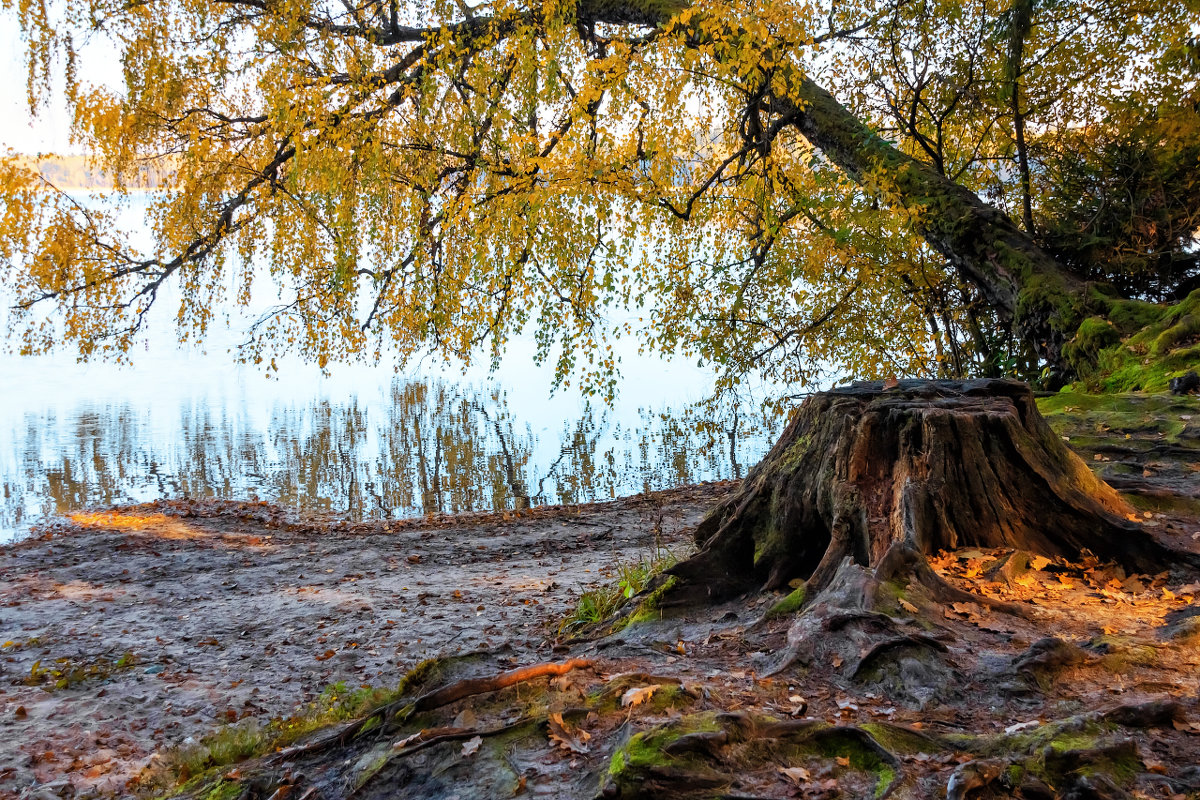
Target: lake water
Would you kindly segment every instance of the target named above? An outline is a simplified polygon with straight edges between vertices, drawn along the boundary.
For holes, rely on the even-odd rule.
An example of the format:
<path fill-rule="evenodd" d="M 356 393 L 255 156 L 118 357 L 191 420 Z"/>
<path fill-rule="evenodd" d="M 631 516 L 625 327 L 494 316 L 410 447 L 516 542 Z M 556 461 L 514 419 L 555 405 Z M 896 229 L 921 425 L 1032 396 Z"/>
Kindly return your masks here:
<path fill-rule="evenodd" d="M 512 343 L 499 371 L 424 368 L 418 363 L 397 375 L 391 365 L 335 367 L 328 375 L 297 360 L 282 360 L 279 379 L 266 378 L 259 369 L 236 366 L 226 350 L 239 331 L 216 334 L 205 352 L 178 349 L 169 319 L 171 297 L 163 297 L 161 317 L 151 323 L 151 340 L 128 367 L 76 363 L 70 353 L 28 358 L 0 354 L 0 542 L 20 536 L 41 519 L 84 507 L 174 498 L 263 499 L 302 509 L 318 509 L 364 518 L 503 509 L 526 505 L 603 499 L 706 480 L 738 477 L 765 452 L 778 428 L 747 405 L 715 432 L 699 433 L 691 405 L 707 395 L 713 375 L 686 360 L 638 356 L 634 342 L 624 342 L 621 390 L 614 406 L 589 404 L 572 389 L 550 396 L 552 370 L 532 364 L 532 344 L 524 338 Z"/>

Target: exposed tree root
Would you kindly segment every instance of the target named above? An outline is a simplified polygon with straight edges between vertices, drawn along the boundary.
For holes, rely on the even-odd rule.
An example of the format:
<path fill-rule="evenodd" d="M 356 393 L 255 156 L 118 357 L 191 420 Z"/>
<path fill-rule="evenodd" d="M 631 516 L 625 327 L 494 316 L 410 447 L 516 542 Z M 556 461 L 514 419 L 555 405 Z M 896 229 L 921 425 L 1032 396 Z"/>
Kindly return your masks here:
<path fill-rule="evenodd" d="M 588 659 L 575 658 L 564 662 L 547 662 L 511 670 L 491 677 L 464 679 L 425 694 L 410 702 L 400 700 L 380 707 L 361 719 L 342 728 L 330 736 L 280 751 L 275 758 L 280 762 L 345 744 L 357 736 L 365 729 L 384 733 L 391 729 L 388 723 L 404 723 L 416 713 L 432 710 L 471 696 L 497 691 L 524 682 L 547 676 L 558 677 L 576 669 L 588 668 L 593 663 Z"/>
<path fill-rule="evenodd" d="M 384 773 L 384 768 L 397 759 L 412 755 L 425 749 L 449 742 L 466 741 L 476 738 L 484 739 L 508 733 L 531 724 L 545 725 L 546 717 L 524 717 L 512 723 L 488 729 L 439 728 L 422 730 L 408 739 L 393 746 L 394 752 L 385 759 L 369 776 L 346 795 L 347 799 L 356 797 L 369 788 L 376 777 Z"/>
<path fill-rule="evenodd" d="M 902 761 L 860 726 L 832 725 L 816 720 L 773 720 L 742 713 L 717 714 L 714 720 L 686 718 L 637 735 L 614 757 L 611 778 L 603 792 L 604 797 L 636 800 L 643 798 L 685 797 L 731 784 L 739 771 L 761 767 L 765 758 L 768 765 L 788 764 L 789 759 L 801 760 L 807 753 L 838 757 L 853 769 L 874 775 L 875 785 L 870 794 L 877 798 L 887 798 L 905 781 Z M 716 729 L 688 732 L 688 725 L 714 725 Z M 656 747 L 666 761 L 660 761 L 645 748 Z M 735 797 L 744 795 L 716 793 L 716 797 Z"/>
<path fill-rule="evenodd" d="M 1009 381 L 986 380 L 962 382 L 861 383 L 815 395 L 802 405 L 773 449 L 747 476 L 740 491 L 719 505 L 696 530 L 700 553 L 668 570 L 679 580 L 662 605 L 710 601 L 757 589 L 779 589 L 797 577 L 806 581 L 810 599 L 827 587 L 846 560 L 878 570 L 882 582 L 906 571 L 944 602 L 973 602 L 1011 613 L 1020 613 L 1016 606 L 990 601 L 946 585 L 925 564 L 927 554 L 960 547 L 1013 548 L 1052 557 L 1077 558 L 1084 550 L 1150 574 L 1183 562 L 1200 566 L 1195 554 L 1172 552 L 1127 518 L 1132 510 L 1053 434 L 1040 415 L 1027 385 Z"/>

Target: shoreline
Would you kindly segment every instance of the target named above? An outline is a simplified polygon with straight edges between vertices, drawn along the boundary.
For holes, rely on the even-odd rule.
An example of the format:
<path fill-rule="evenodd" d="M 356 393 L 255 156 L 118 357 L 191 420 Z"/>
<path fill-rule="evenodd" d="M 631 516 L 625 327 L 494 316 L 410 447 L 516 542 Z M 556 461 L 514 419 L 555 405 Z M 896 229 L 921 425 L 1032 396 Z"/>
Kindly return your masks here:
<path fill-rule="evenodd" d="M 78 797 L 127 792 L 130 783 L 159 753 L 238 719 L 269 721 L 301 712 L 331 686 L 394 686 L 409 668 L 426 658 L 502 648 L 515 664 L 551 657 L 554 621 L 568 613 L 582 590 L 614 581 L 616 564 L 637 559 L 656 546 L 683 549 L 696 522 L 735 482 L 687 486 L 603 502 L 513 511 L 361 522 L 316 518 L 264 503 L 166 501 L 78 513 L 42 526 L 29 538 L 0 547 L 0 768 L 0 797 Z"/>

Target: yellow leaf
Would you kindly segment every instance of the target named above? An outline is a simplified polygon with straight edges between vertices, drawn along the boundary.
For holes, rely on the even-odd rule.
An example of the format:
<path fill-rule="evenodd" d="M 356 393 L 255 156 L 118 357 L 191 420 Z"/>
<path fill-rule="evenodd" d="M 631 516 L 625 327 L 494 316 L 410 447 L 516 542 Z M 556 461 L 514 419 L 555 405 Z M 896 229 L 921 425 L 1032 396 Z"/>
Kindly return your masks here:
<path fill-rule="evenodd" d="M 650 699 L 655 692 L 662 687 L 661 683 L 647 686 L 631 688 L 624 692 L 621 699 L 621 707 L 635 707 Z"/>

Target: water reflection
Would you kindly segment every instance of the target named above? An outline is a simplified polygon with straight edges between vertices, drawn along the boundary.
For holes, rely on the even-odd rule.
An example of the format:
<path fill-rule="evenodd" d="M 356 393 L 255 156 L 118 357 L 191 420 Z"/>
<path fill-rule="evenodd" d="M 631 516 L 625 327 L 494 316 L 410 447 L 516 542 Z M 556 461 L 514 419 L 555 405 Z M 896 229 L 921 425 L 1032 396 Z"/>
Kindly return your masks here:
<path fill-rule="evenodd" d="M 769 418 L 747 424 L 746 409 L 735 410 L 725 422 L 693 409 L 639 410 L 637 417 L 618 419 L 606 408 L 585 408 L 578 417 L 557 422 L 557 429 L 536 418 L 544 410 L 515 408 L 502 388 L 441 381 L 395 381 L 385 402 L 315 400 L 301 404 L 275 404 L 264 427 L 245 409 L 193 400 L 180 403 L 177 425 L 155 424 L 148 409 L 123 401 L 67 412 L 26 413 L 11 433 L 9 454 L 0 453 L 0 541 L 44 516 L 88 506 L 171 498 L 221 497 L 269 500 L 297 508 L 336 511 L 357 519 L 519 508 L 540 504 L 594 500 L 741 474 L 740 464 L 758 459 L 775 433 Z"/>

